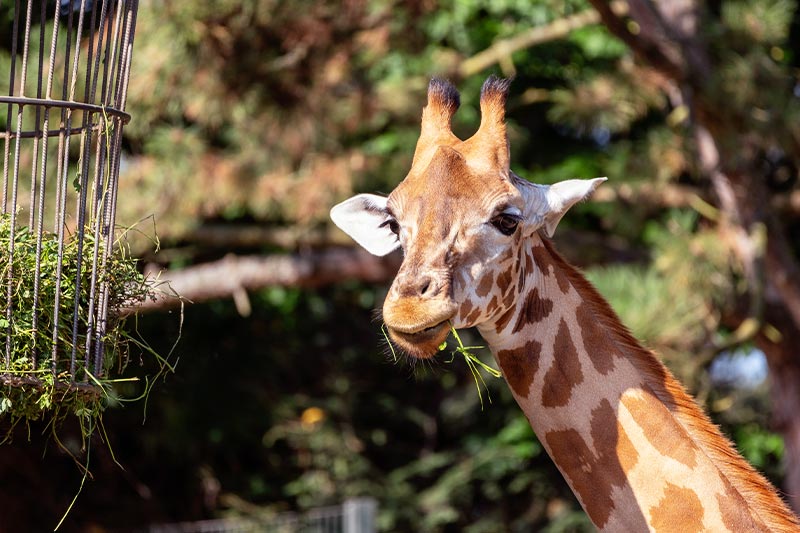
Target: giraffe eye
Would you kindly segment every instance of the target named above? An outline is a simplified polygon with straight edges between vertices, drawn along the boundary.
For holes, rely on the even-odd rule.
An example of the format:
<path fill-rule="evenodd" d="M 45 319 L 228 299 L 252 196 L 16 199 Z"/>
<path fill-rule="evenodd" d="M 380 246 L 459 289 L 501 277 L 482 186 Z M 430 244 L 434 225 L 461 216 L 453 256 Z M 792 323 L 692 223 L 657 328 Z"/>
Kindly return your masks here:
<path fill-rule="evenodd" d="M 503 234 L 509 236 L 515 232 L 520 222 L 520 217 L 506 213 L 502 213 L 494 218 L 491 222 L 494 227 Z"/>
<path fill-rule="evenodd" d="M 389 218 L 381 224 L 380 227 L 388 227 L 391 232 L 399 236 L 400 228 L 399 223 L 393 218 Z"/>

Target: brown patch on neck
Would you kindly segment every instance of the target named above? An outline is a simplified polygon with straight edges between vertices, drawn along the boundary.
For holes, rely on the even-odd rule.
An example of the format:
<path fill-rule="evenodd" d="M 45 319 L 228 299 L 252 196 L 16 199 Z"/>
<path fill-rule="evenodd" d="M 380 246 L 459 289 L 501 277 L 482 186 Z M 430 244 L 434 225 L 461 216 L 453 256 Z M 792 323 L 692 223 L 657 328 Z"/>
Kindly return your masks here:
<path fill-rule="evenodd" d="M 481 308 L 477 307 L 466 317 L 466 322 L 471 324 L 475 322 L 480 317 L 481 313 Z"/>
<path fill-rule="evenodd" d="M 685 429 L 677 424 L 673 416 L 660 401 L 648 392 L 644 392 L 639 395 L 624 395 L 621 400 L 622 404 L 630 411 L 632 417 L 641 428 L 649 442 L 661 455 L 670 457 L 691 468 L 697 465 L 697 454 L 699 450 L 692 440 L 684 437 Z"/>
<path fill-rule="evenodd" d="M 650 509 L 651 523 L 654 530 L 660 533 L 695 533 L 705 531 L 703 523 L 704 509 L 701 501 L 694 491 L 680 487 L 671 483 L 667 483 L 664 495 L 657 505 Z"/>
<path fill-rule="evenodd" d="M 473 304 L 468 298 L 462 302 L 458 313 L 461 318 L 464 319 L 468 316 L 473 309 Z"/>
<path fill-rule="evenodd" d="M 511 271 L 508 269 L 503 271 L 498 275 L 497 280 L 497 285 L 500 290 L 500 295 L 505 295 L 511 285 L 512 275 Z"/>
<path fill-rule="evenodd" d="M 545 375 L 542 396 L 542 406 L 547 407 L 560 407 L 568 404 L 572 394 L 572 390 L 583 381 L 584 377 L 582 371 L 578 353 L 570 335 L 569 329 L 563 318 L 559 325 L 554 344 L 554 362 Z"/>
<path fill-rule="evenodd" d="M 606 375 L 614 369 L 614 358 L 622 355 L 615 349 L 615 345 L 613 340 L 602 327 L 598 327 L 597 320 L 593 314 L 590 307 L 586 302 L 582 302 L 578 307 L 576 311 L 576 316 L 578 323 L 581 328 L 581 332 L 584 348 L 594 367 L 601 375 Z"/>
<path fill-rule="evenodd" d="M 518 348 L 509 350 L 499 350 L 497 354 L 498 362 L 502 369 L 506 380 L 517 396 L 525 398 L 529 396 L 530 388 L 539 366 L 539 361 L 541 350 L 541 343 L 532 340 L 527 342 L 522 346 Z"/>
<path fill-rule="evenodd" d="M 617 415 L 608 399 L 603 399 L 598 407 L 592 411 L 591 432 L 595 448 L 600 454 L 616 455 L 626 479 L 629 471 L 635 467 L 639 459 L 639 454 L 617 417 Z M 616 433 L 607 429 L 616 425 L 617 429 Z M 619 486 L 625 481 L 618 479 L 615 483 Z"/>
<path fill-rule="evenodd" d="M 527 295 L 512 331 L 515 334 L 522 330 L 525 325 L 539 322 L 551 314 L 554 305 L 552 300 L 540 297 L 538 288 L 534 288 Z"/>
<path fill-rule="evenodd" d="M 496 323 L 496 331 L 499 335 L 506 327 L 510 321 L 513 317 L 516 310 L 514 307 L 509 307 L 498 319 Z"/>
<path fill-rule="evenodd" d="M 632 468 L 638 460 L 638 455 L 623 428 L 617 421 L 614 411 L 609 401 L 605 399 L 591 413 L 592 419 L 591 430 L 594 453 L 575 429 L 549 431 L 545 435 L 545 441 L 554 460 L 564 474 L 595 526 L 601 529 L 605 526 L 616 506 L 612 495 L 614 487 L 621 488 L 627 484 L 627 469 Z M 644 517 L 634 509 L 624 510 L 630 514 L 628 524 L 632 531 L 647 531 L 648 527 Z"/>
<path fill-rule="evenodd" d="M 553 250 L 549 241 L 543 239 L 544 246 L 534 246 L 532 250 L 533 260 L 535 264 L 545 276 L 551 276 L 555 278 L 562 293 L 566 293 L 569 291 L 570 283 L 567 273 L 562 270 L 554 259 L 561 257 L 553 254 Z"/>
<path fill-rule="evenodd" d="M 488 295 L 492 288 L 494 284 L 494 277 L 492 272 L 487 272 L 481 279 L 476 288 L 476 294 L 480 297 L 484 297 Z"/>

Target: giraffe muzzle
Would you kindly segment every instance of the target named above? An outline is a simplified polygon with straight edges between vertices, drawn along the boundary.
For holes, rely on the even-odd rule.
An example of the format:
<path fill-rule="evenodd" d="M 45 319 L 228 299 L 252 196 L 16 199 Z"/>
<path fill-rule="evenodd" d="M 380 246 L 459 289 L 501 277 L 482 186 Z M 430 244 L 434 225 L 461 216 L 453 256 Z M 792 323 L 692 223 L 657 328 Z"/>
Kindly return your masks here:
<path fill-rule="evenodd" d="M 439 346 L 449 336 L 450 322 L 457 310 L 456 304 L 448 299 L 431 300 L 415 297 L 406 297 L 397 299 L 389 299 L 384 303 L 383 314 L 384 321 L 388 329 L 390 338 L 401 350 L 414 357 L 423 358 L 429 358 L 436 354 Z"/>

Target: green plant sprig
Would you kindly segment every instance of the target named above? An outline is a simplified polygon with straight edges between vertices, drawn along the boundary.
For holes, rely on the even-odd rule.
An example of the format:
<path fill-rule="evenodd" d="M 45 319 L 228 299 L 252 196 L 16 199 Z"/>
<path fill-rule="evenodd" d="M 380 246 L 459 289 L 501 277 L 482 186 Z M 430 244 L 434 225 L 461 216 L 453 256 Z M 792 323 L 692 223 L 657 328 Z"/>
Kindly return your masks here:
<path fill-rule="evenodd" d="M 486 390 L 488 402 L 492 403 L 491 396 L 487 385 L 479 370 L 479 367 L 497 379 L 503 375 L 499 370 L 494 368 L 480 360 L 477 356 L 472 353 L 472 350 L 484 349 L 486 346 L 465 346 L 452 322 L 450 322 L 450 330 L 457 343 L 457 345 L 451 353 L 451 359 L 447 362 L 450 363 L 454 360 L 457 353 L 462 355 L 473 376 L 478 394 L 482 411 L 484 406 L 481 388 L 481 384 Z M 447 347 L 446 339 L 439 347 L 439 351 L 444 351 Z"/>
<path fill-rule="evenodd" d="M 452 363 L 457 353 L 462 355 L 473 376 L 478 394 L 482 411 L 484 406 L 481 385 L 486 389 L 488 401 L 492 402 L 490 393 L 487 385 L 479 369 L 482 369 L 493 377 L 498 378 L 502 377 L 501 371 L 485 363 L 474 354 L 471 350 L 477 350 L 484 349 L 486 346 L 465 346 L 459 334 L 451 322 L 449 322 L 451 332 L 456 341 L 457 345 L 451 353 L 451 357 L 448 363 Z M 395 363 L 397 361 L 397 355 L 392 343 L 387 333 L 385 324 L 381 324 L 381 331 L 392 354 Z M 446 339 L 438 348 L 440 352 L 446 350 L 448 345 Z"/>

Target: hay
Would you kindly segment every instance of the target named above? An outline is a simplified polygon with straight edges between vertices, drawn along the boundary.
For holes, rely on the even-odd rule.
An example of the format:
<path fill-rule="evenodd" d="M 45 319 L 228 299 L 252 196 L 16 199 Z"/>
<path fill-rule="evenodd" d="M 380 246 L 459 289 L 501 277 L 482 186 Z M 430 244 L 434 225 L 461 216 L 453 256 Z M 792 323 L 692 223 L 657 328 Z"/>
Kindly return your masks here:
<path fill-rule="evenodd" d="M 120 374 L 128 363 L 131 342 L 139 344 L 126 333 L 120 310 L 154 296 L 152 288 L 136 268 L 136 261 L 123 246 L 116 246 L 105 263 L 103 239 L 95 243 L 95 236 L 87 229 L 81 242 L 77 235 L 65 235 L 60 260 L 58 236 L 45 232 L 37 245 L 37 234 L 20 225 L 12 232 L 10 215 L 3 213 L 0 217 L 0 416 L 10 418 L 12 430 L 18 421 L 41 420 L 52 421 L 54 430 L 67 415 L 77 416 L 86 437 L 92 432 L 104 408 L 115 399 L 114 384 L 120 381 L 111 377 Z M 90 294 L 95 246 L 98 258 L 96 288 L 104 284 L 108 287 L 108 318 L 105 333 L 101 339 L 90 334 Z M 95 345 L 100 340 L 105 345 L 99 369 L 95 367 Z M 55 304 L 57 291 L 60 295 L 57 315 Z M 13 234 L 13 254 L 9 251 Z M 97 289 L 93 307 L 97 307 Z M 10 345 L 10 356 L 5 353 Z"/>

